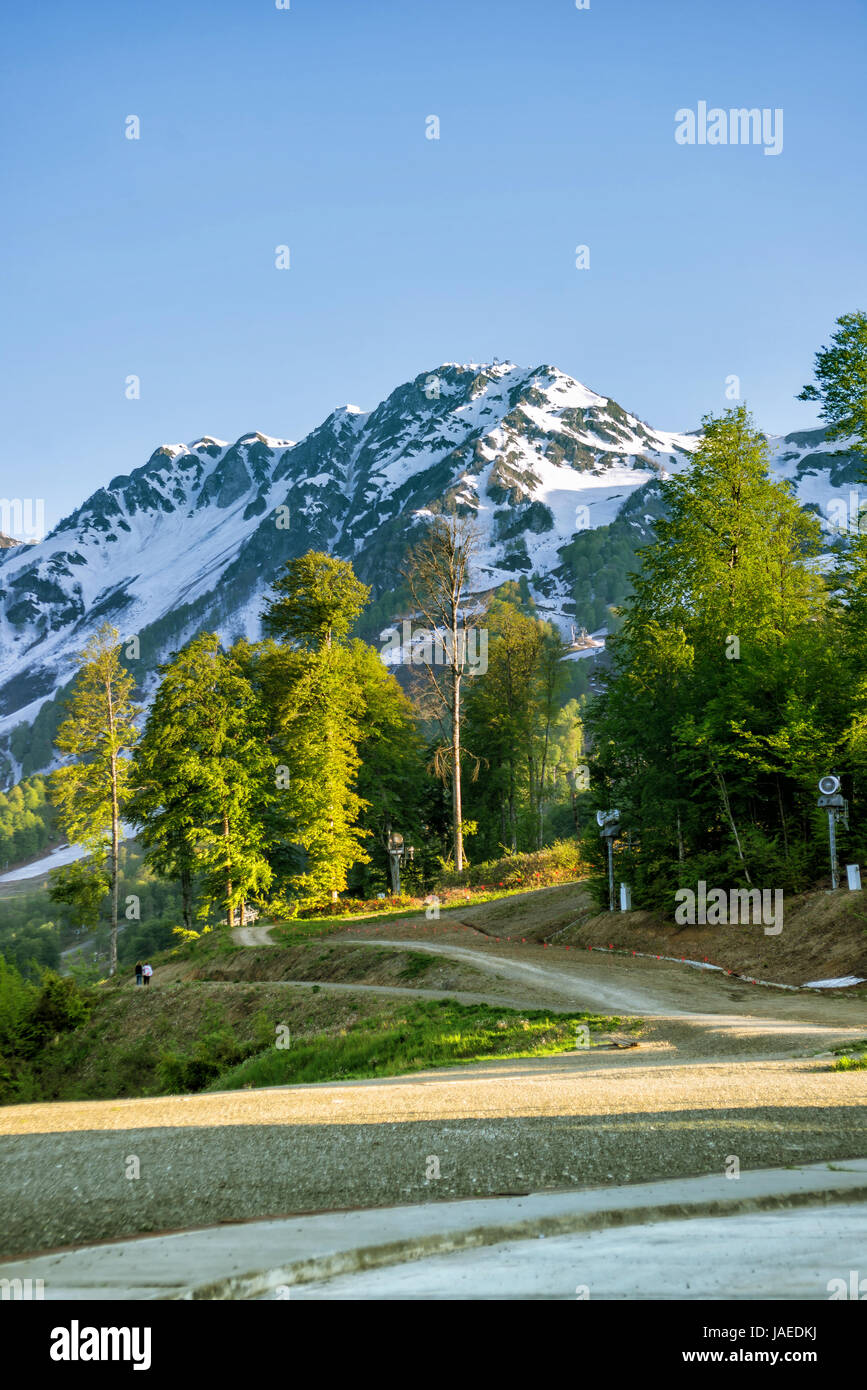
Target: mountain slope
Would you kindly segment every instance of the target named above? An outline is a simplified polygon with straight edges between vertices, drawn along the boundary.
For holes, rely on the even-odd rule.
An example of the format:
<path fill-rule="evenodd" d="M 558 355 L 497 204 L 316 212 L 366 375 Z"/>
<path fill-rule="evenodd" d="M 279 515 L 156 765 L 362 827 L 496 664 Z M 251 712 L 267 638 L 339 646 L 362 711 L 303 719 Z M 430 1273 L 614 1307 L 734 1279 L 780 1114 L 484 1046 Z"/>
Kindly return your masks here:
<path fill-rule="evenodd" d="M 611 523 L 631 497 L 628 512 L 643 526 L 640 488 L 652 495 L 658 480 L 687 464 L 698 437 L 655 431 L 614 403 L 546 364 L 531 370 L 500 363 L 490 366 L 446 364 L 399 387 L 369 414 L 350 406 L 337 410 L 298 444 L 251 432 L 231 444 L 206 436 L 189 445 L 164 445 L 141 467 L 101 488 L 39 544 L 0 550 L 0 783 L 50 762 L 50 738 L 57 721 L 56 696 L 73 676 L 72 656 L 106 618 L 127 638 L 139 637 L 139 655 L 129 660 L 144 691 L 154 684 L 156 664 L 200 629 L 257 638 L 263 596 L 284 561 L 316 547 L 350 560 L 377 598 L 396 587 L 406 548 L 435 505 L 451 498 L 475 512 L 483 537 L 476 582 L 480 591 L 524 574 L 540 609 L 564 625 L 575 613 L 572 585 L 561 551 L 576 533 Z M 814 506 L 849 479 L 849 465 L 823 451 L 821 430 L 773 441 L 781 469 Z"/>

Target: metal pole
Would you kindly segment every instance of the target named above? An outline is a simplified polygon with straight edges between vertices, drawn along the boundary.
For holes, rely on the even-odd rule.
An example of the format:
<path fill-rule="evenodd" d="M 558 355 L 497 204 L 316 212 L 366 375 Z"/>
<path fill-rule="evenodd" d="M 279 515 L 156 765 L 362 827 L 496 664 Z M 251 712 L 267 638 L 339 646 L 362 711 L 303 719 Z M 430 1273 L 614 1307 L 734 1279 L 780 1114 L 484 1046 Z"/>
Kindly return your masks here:
<path fill-rule="evenodd" d="M 829 810 L 828 814 L 829 824 L 829 832 L 832 884 L 832 891 L 836 891 L 838 887 L 838 872 L 836 848 L 835 821 L 835 815 L 833 810 Z"/>
<path fill-rule="evenodd" d="M 394 852 L 392 856 L 394 886 L 395 896 L 400 897 L 400 883 L 399 854 Z"/>
<path fill-rule="evenodd" d="M 609 910 L 613 913 L 615 909 L 613 853 L 613 837 L 607 836 L 608 848 L 609 886 Z"/>

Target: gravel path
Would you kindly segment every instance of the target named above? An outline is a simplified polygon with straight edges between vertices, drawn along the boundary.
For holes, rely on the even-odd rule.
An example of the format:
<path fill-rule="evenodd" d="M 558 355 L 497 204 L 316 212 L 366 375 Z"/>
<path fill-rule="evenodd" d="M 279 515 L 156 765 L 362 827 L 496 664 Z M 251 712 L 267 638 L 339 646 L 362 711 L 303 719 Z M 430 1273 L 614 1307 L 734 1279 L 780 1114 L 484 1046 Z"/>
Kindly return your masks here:
<path fill-rule="evenodd" d="M 567 999 L 571 1007 L 646 1016 L 691 1018 L 730 1014 L 732 1001 L 739 1003 L 737 1014 L 781 1020 L 801 1020 L 811 1027 L 838 1026 L 867 1032 L 867 1007 L 863 1000 L 757 986 L 719 972 L 704 971 L 676 962 L 554 947 L 493 943 L 486 936 L 453 933 L 436 942 L 414 938 L 407 922 L 405 936 L 351 936 L 352 943 L 407 948 L 471 962 L 475 969 L 489 971 L 499 977 L 538 986 L 551 1003 L 554 998 Z"/>
<path fill-rule="evenodd" d="M 608 1053 L 488 1064 L 391 1080 L 138 1100 L 18 1106 L 1 1111 L 3 1252 L 10 1253 L 131 1234 L 275 1214 L 635 1181 L 723 1170 L 733 1154 L 744 1168 L 859 1157 L 867 1151 L 866 1073 L 835 1074 L 816 1061 L 659 1067 Z M 128 1179 L 132 1158 L 138 1158 L 140 1177 Z"/>

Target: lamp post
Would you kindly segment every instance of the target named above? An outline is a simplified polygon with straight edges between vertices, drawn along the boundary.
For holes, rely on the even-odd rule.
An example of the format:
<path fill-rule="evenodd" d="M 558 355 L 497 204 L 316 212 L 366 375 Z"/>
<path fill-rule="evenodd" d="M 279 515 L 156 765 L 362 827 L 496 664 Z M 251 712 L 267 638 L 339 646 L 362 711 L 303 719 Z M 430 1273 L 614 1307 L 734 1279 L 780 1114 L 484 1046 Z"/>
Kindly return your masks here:
<path fill-rule="evenodd" d="M 848 830 L 848 804 L 840 793 L 840 778 L 834 775 L 821 777 L 818 784 L 821 795 L 818 800 L 818 808 L 827 810 L 829 829 L 829 844 L 832 884 L 832 892 L 838 889 L 838 869 L 836 843 L 836 822 L 839 817 Z"/>
<path fill-rule="evenodd" d="M 388 849 L 391 865 L 393 890 L 396 897 L 400 897 L 400 860 L 404 853 L 404 837 L 398 832 L 390 832 L 388 839 Z M 414 856 L 414 847 L 408 847 L 407 851 L 412 859 Z"/>
<path fill-rule="evenodd" d="M 596 817 L 602 838 L 606 840 L 607 844 L 609 891 L 609 910 L 614 913 L 615 907 L 615 900 L 613 854 L 613 841 L 620 835 L 620 814 L 617 809 L 607 811 L 597 810 Z"/>

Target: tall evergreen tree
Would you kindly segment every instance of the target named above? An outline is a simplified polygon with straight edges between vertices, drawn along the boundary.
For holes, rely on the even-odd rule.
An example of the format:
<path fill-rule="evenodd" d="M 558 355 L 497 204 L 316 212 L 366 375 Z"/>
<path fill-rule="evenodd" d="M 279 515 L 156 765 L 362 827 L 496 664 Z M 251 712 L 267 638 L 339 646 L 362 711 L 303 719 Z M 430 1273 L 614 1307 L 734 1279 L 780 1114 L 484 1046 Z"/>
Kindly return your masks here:
<path fill-rule="evenodd" d="M 867 312 L 857 311 L 838 317 L 830 346 L 821 348 L 816 354 L 814 369 L 816 382 L 804 386 L 797 398 L 806 401 L 814 401 L 820 404 L 820 417 L 825 421 L 828 438 L 834 440 L 853 438 L 856 447 L 867 462 Z"/>
<path fill-rule="evenodd" d="M 189 931 L 193 925 L 193 885 L 196 861 L 196 796 L 199 786 L 187 779 L 193 774 L 185 743 L 177 738 L 177 724 L 188 722 L 188 692 L 175 673 L 169 681 L 164 678 L 173 670 L 171 662 L 158 668 L 162 679 L 154 697 L 134 758 L 132 777 L 133 788 L 128 809 L 129 818 L 138 828 L 146 853 L 146 861 L 157 874 L 176 879 L 180 884 L 183 926 Z"/>

